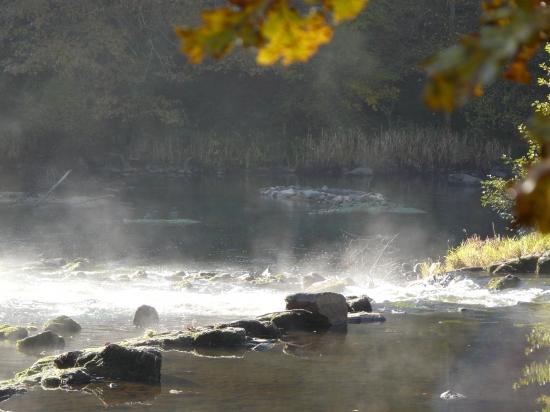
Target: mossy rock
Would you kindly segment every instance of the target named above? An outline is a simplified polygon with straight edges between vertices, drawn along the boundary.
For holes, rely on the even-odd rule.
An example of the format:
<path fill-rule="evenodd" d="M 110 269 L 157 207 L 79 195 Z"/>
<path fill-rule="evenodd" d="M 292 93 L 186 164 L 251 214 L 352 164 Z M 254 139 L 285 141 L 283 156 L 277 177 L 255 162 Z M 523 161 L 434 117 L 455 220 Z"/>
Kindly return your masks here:
<path fill-rule="evenodd" d="M 244 345 L 246 341 L 246 333 L 244 328 L 227 327 L 225 328 L 208 328 L 194 333 L 193 338 L 193 346 L 203 348 L 207 347 L 218 348 L 224 348 Z"/>
<path fill-rule="evenodd" d="M 497 291 L 514 288 L 518 287 L 521 282 L 520 277 L 513 275 L 508 275 L 498 278 L 491 278 L 486 287 L 490 290 Z"/>
<path fill-rule="evenodd" d="M 53 332 L 62 335 L 72 334 L 80 332 L 81 326 L 75 321 L 69 317 L 62 315 L 48 321 L 44 324 L 44 330 Z"/>
<path fill-rule="evenodd" d="M 45 331 L 45 332 L 19 340 L 18 340 L 16 345 L 18 350 L 22 352 L 26 352 L 31 353 L 40 352 L 44 350 L 57 349 L 62 349 L 65 345 L 65 340 L 61 337 L 51 331 Z"/>
<path fill-rule="evenodd" d="M 271 322 L 275 327 L 285 331 L 311 331 L 326 330 L 330 328 L 331 324 L 326 316 L 308 311 L 303 309 L 294 309 L 261 316 L 258 320 Z"/>
<path fill-rule="evenodd" d="M 5 340 L 11 341 L 15 341 L 26 338 L 28 336 L 28 332 L 26 328 L 20 327 L 4 324 L 0 324 L 0 341 Z"/>
<path fill-rule="evenodd" d="M 245 330 L 246 336 L 254 338 L 271 339 L 275 339 L 280 337 L 280 331 L 270 322 L 262 322 L 258 320 L 239 320 L 230 323 L 217 326 L 219 328 L 225 328 L 229 327 L 236 328 L 241 328 Z"/>

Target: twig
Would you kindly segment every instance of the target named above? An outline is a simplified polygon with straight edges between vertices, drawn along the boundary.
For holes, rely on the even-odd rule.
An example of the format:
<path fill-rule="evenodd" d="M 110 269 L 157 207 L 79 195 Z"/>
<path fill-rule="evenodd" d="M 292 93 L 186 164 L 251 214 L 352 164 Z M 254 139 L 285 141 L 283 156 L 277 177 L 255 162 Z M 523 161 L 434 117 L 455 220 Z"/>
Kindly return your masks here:
<path fill-rule="evenodd" d="M 68 170 L 46 193 L 46 194 L 35 203 L 35 207 L 40 205 L 59 185 L 68 177 L 72 170 Z"/>

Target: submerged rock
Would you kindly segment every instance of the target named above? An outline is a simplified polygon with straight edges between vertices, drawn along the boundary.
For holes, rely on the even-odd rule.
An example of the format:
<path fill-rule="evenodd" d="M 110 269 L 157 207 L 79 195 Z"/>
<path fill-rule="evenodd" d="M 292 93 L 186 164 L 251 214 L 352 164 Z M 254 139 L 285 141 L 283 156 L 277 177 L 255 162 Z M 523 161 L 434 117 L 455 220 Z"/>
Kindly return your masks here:
<path fill-rule="evenodd" d="M 345 173 L 345 175 L 355 177 L 369 177 L 373 175 L 373 172 L 371 168 L 367 167 L 358 167 L 356 168 L 351 170 Z"/>
<path fill-rule="evenodd" d="M 457 392 L 451 390 L 447 390 L 440 395 L 440 398 L 444 400 L 455 400 L 462 399 L 466 398 L 466 396 Z"/>
<path fill-rule="evenodd" d="M 194 333 L 193 338 L 193 346 L 203 348 L 209 347 L 214 348 L 224 348 L 244 345 L 246 341 L 246 333 L 244 328 L 227 327 L 225 328 L 208 328 Z"/>
<path fill-rule="evenodd" d="M 317 313 L 313 313 L 307 310 L 299 309 L 295 309 L 264 315 L 258 318 L 259 320 L 272 322 L 274 326 L 286 332 L 289 331 L 311 331 L 326 330 L 330 328 L 331 324 L 326 316 Z"/>
<path fill-rule="evenodd" d="M 17 388 L 8 386 L 4 387 L 0 386 L 0 402 L 4 401 L 8 399 L 14 395 L 18 393 L 22 393 L 26 390 L 22 389 Z"/>
<path fill-rule="evenodd" d="M 488 282 L 487 287 L 489 290 L 498 291 L 511 288 L 515 288 L 519 285 L 521 281 L 519 277 L 514 275 L 509 275 L 499 278 L 493 278 Z"/>
<path fill-rule="evenodd" d="M 348 316 L 348 323 L 352 324 L 371 323 L 378 323 L 385 322 L 386 318 L 382 314 L 378 313 L 368 312 L 358 312 L 354 313 L 350 313 Z"/>
<path fill-rule="evenodd" d="M 81 331 L 81 326 L 75 321 L 69 317 L 62 315 L 48 321 L 44 325 L 44 330 L 53 332 L 57 334 L 62 335 L 77 333 Z"/>
<path fill-rule="evenodd" d="M 311 312 L 315 314 L 319 314 L 324 316 L 328 319 L 329 323 L 333 326 L 345 324 L 347 320 L 348 306 L 345 297 L 337 293 L 328 292 L 324 293 L 299 293 L 287 296 L 286 299 L 286 309 L 290 310 L 295 309 L 303 309 Z"/>
<path fill-rule="evenodd" d="M 26 338 L 28 335 L 28 331 L 26 328 L 20 327 L 4 324 L 0 324 L 0 341 L 4 340 L 15 341 Z"/>
<path fill-rule="evenodd" d="M 307 287 L 306 291 L 310 293 L 320 293 L 327 292 L 342 293 L 348 284 L 348 280 L 344 279 L 334 278 L 316 282 Z"/>
<path fill-rule="evenodd" d="M 39 352 L 43 350 L 54 349 L 62 349 L 65 345 L 65 340 L 61 337 L 51 331 L 46 331 L 39 334 L 22 339 L 17 341 L 17 349 L 23 352 Z"/>
<path fill-rule="evenodd" d="M 319 282 L 327 280 L 324 277 L 317 273 L 313 272 L 307 274 L 302 277 L 302 285 L 304 289 L 307 288 L 313 284 Z"/>
<path fill-rule="evenodd" d="M 349 312 L 372 312 L 372 307 L 370 298 L 364 295 L 359 297 L 355 296 L 350 296 L 346 298 L 347 303 Z"/>
<path fill-rule="evenodd" d="M 141 305 L 136 311 L 134 316 L 133 323 L 136 327 L 145 327 L 155 325 L 159 323 L 159 317 L 158 313 L 154 307 L 146 305 Z"/>
<path fill-rule="evenodd" d="M 452 185 L 461 186 L 476 186 L 480 185 L 481 181 L 478 177 L 463 173 L 456 173 L 448 175 L 448 183 Z"/>

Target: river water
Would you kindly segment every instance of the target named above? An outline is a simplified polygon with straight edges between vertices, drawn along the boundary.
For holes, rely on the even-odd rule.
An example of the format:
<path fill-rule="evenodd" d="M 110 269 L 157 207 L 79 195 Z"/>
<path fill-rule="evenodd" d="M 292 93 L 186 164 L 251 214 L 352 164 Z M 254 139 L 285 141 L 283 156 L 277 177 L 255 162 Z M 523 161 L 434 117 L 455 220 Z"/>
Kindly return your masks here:
<path fill-rule="evenodd" d="M 229 283 L 202 282 L 184 287 L 171 276 L 179 271 L 210 271 L 218 273 L 286 273 L 297 277 L 313 270 L 325 276 L 351 279 L 344 294 L 368 294 L 388 320 L 384 324 L 351 325 L 346 333 L 304 336 L 299 346 L 278 347 L 268 352 L 236 352 L 221 357 L 168 351 L 164 356 L 161 386 L 122 384 L 116 388 L 98 385 L 79 392 L 35 390 L 0 403 L 0 409 L 15 411 L 174 410 L 209 411 L 508 411 L 543 410 L 537 400 L 545 394 L 547 354 L 542 350 L 527 356 L 528 336 L 537 325 L 549 323 L 549 282 L 545 279 L 526 279 L 521 289 L 490 294 L 483 286 L 487 278 L 463 279 L 444 286 L 413 283 L 401 276 L 400 264 L 439 255 L 469 234 L 488 235 L 503 229 L 496 217 L 479 206 L 479 190 L 449 186 L 442 180 L 402 177 L 367 180 L 331 179 L 300 179 L 293 177 L 236 177 L 189 179 L 158 177 L 68 180 L 55 195 L 65 202 L 34 207 L 18 207 L 0 203 L 0 322 L 40 327 L 45 320 L 64 313 L 81 323 L 83 332 L 67 340 L 67 349 L 95 346 L 143 334 L 131 325 L 133 312 L 141 304 L 156 306 L 161 318 L 160 331 L 227 320 L 247 318 L 284 308 L 284 296 L 300 288 L 293 283 L 263 286 Z M 260 187 L 293 184 L 336 187 L 379 192 L 398 204 L 423 210 L 424 214 L 367 215 L 363 214 L 321 215 L 302 205 L 262 198 L 257 191 Z M 0 379 L 6 379 L 35 362 L 36 357 L 18 353 L 12 344 L 0 343 Z M 4 179 L 0 191 L 17 191 L 21 185 L 17 179 Z M 467 398 L 449 401 L 439 398 L 447 389 L 464 394 Z M 536 376 L 537 384 L 514 386 L 526 376 Z M 78 268 L 62 267 L 78 258 L 83 262 Z M 366 247 L 358 256 L 357 245 Z M 187 225 L 183 218 L 199 222 Z M 148 276 L 135 275 L 140 270 Z"/>

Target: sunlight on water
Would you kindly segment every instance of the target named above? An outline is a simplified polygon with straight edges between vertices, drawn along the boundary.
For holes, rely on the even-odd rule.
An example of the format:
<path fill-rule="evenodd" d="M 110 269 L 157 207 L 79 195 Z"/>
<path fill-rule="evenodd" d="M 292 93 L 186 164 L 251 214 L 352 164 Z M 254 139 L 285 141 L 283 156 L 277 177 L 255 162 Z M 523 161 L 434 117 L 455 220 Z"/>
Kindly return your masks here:
<path fill-rule="evenodd" d="M 145 279 L 137 279 L 122 282 L 119 277 L 134 270 L 126 267 L 94 272 L 87 272 L 80 278 L 77 274 L 55 269 L 44 270 L 31 266 L 12 265 L 5 264 L 0 273 L 0 306 L 5 310 L 0 312 L 0 320 L 6 317 L 6 311 L 31 319 L 38 313 L 43 317 L 58 314 L 73 316 L 99 316 L 105 318 L 120 316 L 130 316 L 137 307 L 144 304 L 152 305 L 164 316 L 178 317 L 190 323 L 195 317 L 226 318 L 251 317 L 273 311 L 284 309 L 284 297 L 291 292 L 297 292 L 296 286 L 283 290 L 264 288 L 254 288 L 222 284 L 215 288 L 183 289 L 167 279 L 168 273 L 158 269 Z M 512 306 L 522 302 L 529 302 L 546 298 L 550 292 L 540 287 L 523 288 L 495 293 L 490 292 L 477 281 L 468 278 L 449 282 L 447 286 L 419 282 L 397 283 L 376 279 L 372 282 L 359 283 L 344 290 L 344 294 L 353 295 L 367 294 L 378 304 L 401 302 L 410 302 L 420 309 L 423 302 L 438 302 L 461 305 L 476 305 L 488 307 Z"/>

